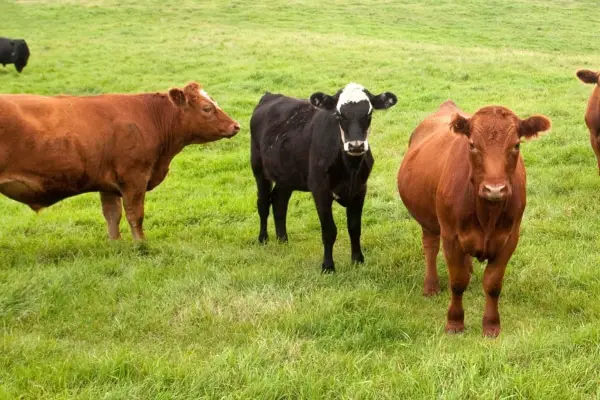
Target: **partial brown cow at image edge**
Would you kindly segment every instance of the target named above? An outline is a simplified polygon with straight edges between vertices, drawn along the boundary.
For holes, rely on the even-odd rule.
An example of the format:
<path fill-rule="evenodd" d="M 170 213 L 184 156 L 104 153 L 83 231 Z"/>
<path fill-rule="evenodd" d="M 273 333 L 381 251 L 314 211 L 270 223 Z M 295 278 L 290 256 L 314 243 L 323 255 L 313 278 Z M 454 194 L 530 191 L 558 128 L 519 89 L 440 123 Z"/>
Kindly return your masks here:
<path fill-rule="evenodd" d="M 599 173 L 600 175 L 600 72 L 582 69 L 577 71 L 577 76 L 583 83 L 596 85 L 588 101 L 588 104 L 585 115 L 585 121 L 589 131 L 590 143 L 596 157 Z"/>

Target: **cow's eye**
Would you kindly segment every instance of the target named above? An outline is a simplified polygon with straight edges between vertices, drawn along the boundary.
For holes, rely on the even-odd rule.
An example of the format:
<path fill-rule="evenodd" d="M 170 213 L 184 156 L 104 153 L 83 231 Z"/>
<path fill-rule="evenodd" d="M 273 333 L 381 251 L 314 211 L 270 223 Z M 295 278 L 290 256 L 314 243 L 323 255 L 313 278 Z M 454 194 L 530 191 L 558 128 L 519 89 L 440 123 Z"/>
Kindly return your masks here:
<path fill-rule="evenodd" d="M 476 148 L 473 142 L 469 142 L 469 147 L 470 151 L 476 151 Z"/>
<path fill-rule="evenodd" d="M 212 107 L 208 105 L 203 107 L 203 111 L 209 113 L 212 111 Z"/>
<path fill-rule="evenodd" d="M 517 151 L 520 149 L 520 143 L 519 141 L 516 145 L 515 143 L 514 150 Z"/>

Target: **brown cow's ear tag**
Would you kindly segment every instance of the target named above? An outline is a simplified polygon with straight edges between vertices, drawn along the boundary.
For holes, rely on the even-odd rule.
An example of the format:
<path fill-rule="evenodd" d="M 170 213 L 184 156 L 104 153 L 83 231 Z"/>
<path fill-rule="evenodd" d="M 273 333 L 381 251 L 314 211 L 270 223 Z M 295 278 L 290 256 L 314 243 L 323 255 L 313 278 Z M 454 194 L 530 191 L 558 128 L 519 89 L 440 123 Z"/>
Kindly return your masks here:
<path fill-rule="evenodd" d="M 519 137 L 523 137 L 527 139 L 532 139 L 537 137 L 540 133 L 548 130 L 551 126 L 551 121 L 544 116 L 536 115 L 520 121 L 519 130 Z"/>
<path fill-rule="evenodd" d="M 182 90 L 175 88 L 169 90 L 169 97 L 174 104 L 179 107 L 185 106 L 186 102 L 186 98 L 184 93 Z"/>
<path fill-rule="evenodd" d="M 470 128 L 469 119 L 465 118 L 457 113 L 453 115 L 450 126 L 454 132 L 459 134 L 463 134 L 468 137 L 470 137 Z"/>

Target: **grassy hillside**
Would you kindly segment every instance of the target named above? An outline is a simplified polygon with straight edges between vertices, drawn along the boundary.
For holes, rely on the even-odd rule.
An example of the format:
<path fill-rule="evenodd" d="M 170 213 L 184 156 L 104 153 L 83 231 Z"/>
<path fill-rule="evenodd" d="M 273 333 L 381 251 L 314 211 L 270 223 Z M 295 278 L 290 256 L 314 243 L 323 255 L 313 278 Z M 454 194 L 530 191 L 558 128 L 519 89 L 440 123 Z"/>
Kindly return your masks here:
<path fill-rule="evenodd" d="M 0 69 L 0 92 L 54 94 L 161 91 L 196 79 L 243 128 L 234 139 L 185 149 L 174 161 L 166 181 L 147 196 L 145 226 L 148 243 L 135 246 L 123 220 L 124 241 L 108 243 L 97 193 L 68 199 L 36 215 L 27 207 L 0 196 L 0 398 L 48 399 L 249 398 L 600 398 L 600 180 L 582 117 L 591 88 L 575 78 L 576 68 L 599 69 L 597 2 L 564 0 L 456 1 L 299 1 L 88 0 L 0 0 L 1 36 L 26 38 L 33 56 L 20 76 L 11 65 Z M 528 173 L 528 201 L 520 244 L 507 269 L 500 307 L 503 331 L 497 340 L 482 339 L 481 322 L 484 300 L 481 284 L 483 266 L 479 262 L 464 298 L 467 329 L 463 335 L 447 336 L 443 330 L 449 297 L 446 267 L 439 256 L 443 293 L 429 300 L 421 296 L 424 268 L 418 223 L 411 219 L 398 198 L 394 180 L 412 128 L 448 97 L 469 113 L 486 104 L 503 104 L 524 117 L 538 112 L 553 119 L 552 133 L 521 146 Z M 393 91 L 400 101 L 393 109 L 375 115 L 370 142 L 376 159 L 363 216 L 364 265 L 352 266 L 343 208 L 334 208 L 339 233 L 334 252 L 338 274 L 320 275 L 321 243 L 317 214 L 309 194 L 297 193 L 292 197 L 288 220 L 289 244 L 257 245 L 256 189 L 249 165 L 249 116 L 264 90 L 306 98 L 316 90 L 332 93 L 350 81 L 360 82 L 373 92 Z"/>

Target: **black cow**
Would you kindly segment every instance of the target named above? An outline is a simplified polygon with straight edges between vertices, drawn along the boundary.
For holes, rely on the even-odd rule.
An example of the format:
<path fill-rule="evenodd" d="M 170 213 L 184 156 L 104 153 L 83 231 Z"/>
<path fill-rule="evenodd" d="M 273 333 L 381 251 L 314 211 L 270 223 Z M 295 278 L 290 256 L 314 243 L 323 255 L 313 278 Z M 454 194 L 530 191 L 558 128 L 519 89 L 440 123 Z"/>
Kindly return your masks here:
<path fill-rule="evenodd" d="M 351 83 L 332 96 L 317 91 L 310 98 L 310 102 L 267 92 L 261 99 L 254 111 L 251 120 L 251 164 L 258 188 L 258 198 L 257 205 L 260 218 L 260 233 L 258 239 L 261 243 L 267 241 L 267 223 L 269 208 L 272 203 L 277 238 L 281 241 L 287 241 L 286 222 L 287 209 L 291 193 L 296 190 L 311 192 L 315 201 L 321 225 L 324 248 L 322 272 L 335 272 L 332 252 L 337 233 L 332 211 L 333 199 L 346 208 L 348 231 L 351 239 L 352 261 L 360 263 L 364 261 L 360 243 L 362 210 L 367 188 L 366 183 L 374 162 L 367 140 L 373 109 L 386 109 L 396 104 L 398 98 L 392 93 L 386 92 L 379 95 L 373 95 L 361 85 Z"/>
<path fill-rule="evenodd" d="M 0 37 L 0 62 L 4 67 L 7 64 L 14 64 L 19 74 L 27 64 L 30 54 L 26 41 L 22 39 L 12 39 Z"/>

